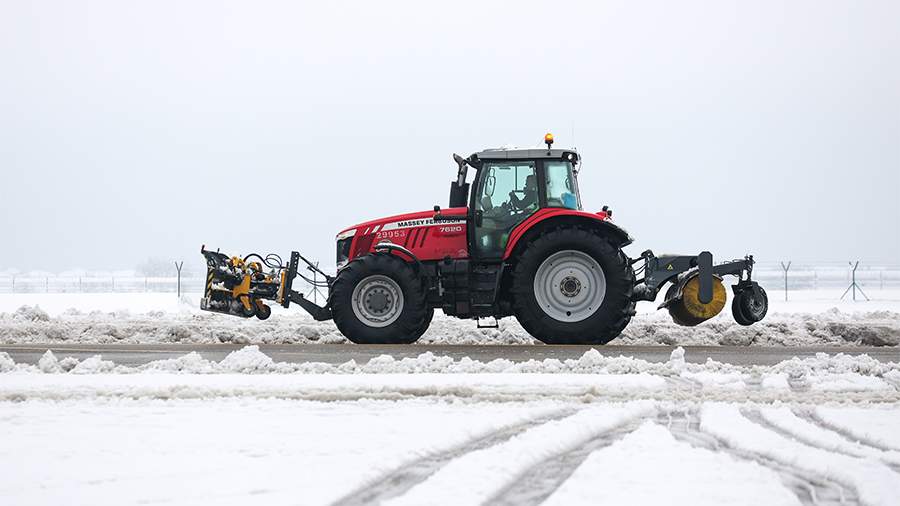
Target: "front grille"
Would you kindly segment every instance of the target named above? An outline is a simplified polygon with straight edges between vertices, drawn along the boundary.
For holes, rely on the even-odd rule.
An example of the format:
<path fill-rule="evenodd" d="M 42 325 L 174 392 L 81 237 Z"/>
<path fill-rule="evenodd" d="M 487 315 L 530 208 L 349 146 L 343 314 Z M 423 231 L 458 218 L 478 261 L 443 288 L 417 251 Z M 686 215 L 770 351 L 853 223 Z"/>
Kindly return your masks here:
<path fill-rule="evenodd" d="M 337 254 L 336 261 L 338 266 L 344 263 L 348 260 L 350 254 L 350 250 L 353 237 L 348 237 L 337 241 Z"/>

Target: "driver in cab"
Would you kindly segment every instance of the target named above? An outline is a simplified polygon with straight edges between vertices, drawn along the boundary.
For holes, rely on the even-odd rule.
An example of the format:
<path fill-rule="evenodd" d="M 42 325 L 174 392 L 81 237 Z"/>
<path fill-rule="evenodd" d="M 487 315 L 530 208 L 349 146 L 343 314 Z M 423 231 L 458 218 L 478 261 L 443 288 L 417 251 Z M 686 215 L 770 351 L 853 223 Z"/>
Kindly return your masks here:
<path fill-rule="evenodd" d="M 514 210 L 523 211 L 533 206 L 536 206 L 538 201 L 538 195 L 535 175 L 529 175 L 526 178 L 523 190 L 523 197 L 519 198 L 514 191 L 509 191 L 510 203 Z"/>

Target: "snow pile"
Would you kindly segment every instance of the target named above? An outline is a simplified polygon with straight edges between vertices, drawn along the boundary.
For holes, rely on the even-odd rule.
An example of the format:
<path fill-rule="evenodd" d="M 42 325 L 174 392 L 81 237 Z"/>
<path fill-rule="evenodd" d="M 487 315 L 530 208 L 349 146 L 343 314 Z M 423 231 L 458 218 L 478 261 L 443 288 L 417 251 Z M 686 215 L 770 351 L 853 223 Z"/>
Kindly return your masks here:
<path fill-rule="evenodd" d="M 258 346 L 248 346 L 239 350 L 232 352 L 218 364 L 221 369 L 228 372 L 244 373 L 263 372 L 268 372 L 273 371 L 275 364 L 274 360 L 260 351 Z"/>
<path fill-rule="evenodd" d="M 396 359 L 384 354 L 361 364 L 351 360 L 341 364 L 276 362 L 253 344 L 231 353 L 219 362 L 207 360 L 194 351 L 178 358 L 155 361 L 139 366 L 117 365 L 96 355 L 80 361 L 70 357 L 59 360 L 48 350 L 35 365 L 15 363 L 6 353 L 0 352 L 0 399 L 99 397 L 204 398 L 241 396 L 323 400 L 358 398 L 389 399 L 423 396 L 475 398 L 483 400 L 529 400 L 550 398 L 626 400 L 653 399 L 694 402 L 704 400 L 770 402 L 781 400 L 815 404 L 823 402 L 900 402 L 900 363 L 876 361 L 867 356 L 823 355 L 804 360 L 792 359 L 773 366 L 739 366 L 710 360 L 700 364 L 686 362 L 683 348 L 675 349 L 668 362 L 653 362 L 622 356 L 605 356 L 593 348 L 577 359 L 550 359 L 513 362 L 502 358 L 483 362 L 466 357 L 459 360 L 427 352 L 413 358 Z"/>
<path fill-rule="evenodd" d="M 13 371 L 17 369 L 17 367 L 14 361 L 8 354 L 4 352 L 0 352 L 0 373 L 4 373 Z"/>
<path fill-rule="evenodd" d="M 38 343 L 204 343 L 273 344 L 348 343 L 332 322 L 317 322 L 300 312 L 274 314 L 269 320 L 263 321 L 207 313 L 150 311 L 143 313 L 134 313 L 127 310 L 82 312 L 72 309 L 51 317 L 37 306 L 23 306 L 11 313 L 0 313 L 0 344 Z M 749 327 L 739 326 L 729 315 L 723 314 L 696 327 L 682 327 L 673 323 L 666 313 L 638 314 L 614 344 L 654 345 L 732 345 L 751 346 L 848 345 L 895 346 L 900 344 L 900 313 L 890 311 L 848 312 L 833 309 L 822 313 L 778 313 L 769 315 L 764 321 Z M 473 321 L 451 318 L 437 313 L 429 329 L 417 343 L 426 344 L 541 344 L 526 333 L 514 318 L 501 319 L 497 329 L 478 329 Z"/>
<path fill-rule="evenodd" d="M 191 352 L 178 358 L 153 361 L 138 367 L 112 364 L 97 354 L 81 361 L 69 356 L 59 362 L 51 350 L 46 351 L 36 366 L 15 363 L 6 352 L 0 352 L 0 369 L 4 371 L 55 373 L 68 372 L 81 374 L 111 372 L 125 374 L 143 372 L 201 374 L 226 373 L 380 374 L 626 374 L 650 374 L 668 376 L 676 374 L 685 368 L 689 370 L 699 368 L 708 371 L 734 370 L 735 366 L 709 361 L 705 364 L 685 364 L 683 348 L 673 350 L 673 359 L 668 363 L 656 363 L 624 356 L 613 357 L 604 355 L 595 349 L 588 350 L 578 359 L 548 359 L 517 362 L 506 359 L 497 359 L 484 362 L 465 357 L 459 360 L 426 352 L 414 358 L 397 359 L 389 355 L 379 355 L 360 365 L 354 359 L 338 365 L 314 362 L 277 362 L 261 351 L 257 345 L 249 345 L 230 353 L 220 362 L 204 359 L 198 352 Z"/>
<path fill-rule="evenodd" d="M 26 305 L 20 307 L 11 315 L 11 319 L 15 321 L 47 322 L 50 321 L 49 315 L 38 306 L 30 306 Z"/>
<path fill-rule="evenodd" d="M 668 362 L 653 362 L 626 356 L 608 356 L 595 349 L 590 349 L 577 359 L 548 359 L 517 362 L 506 359 L 496 359 L 484 362 L 466 357 L 459 359 L 426 352 L 415 357 L 395 358 L 389 355 L 379 355 L 362 364 L 352 360 L 339 364 L 312 362 L 276 362 L 253 344 L 232 352 L 219 362 L 204 359 L 198 352 L 191 352 L 178 358 L 153 361 L 139 366 L 117 365 L 96 355 L 80 361 L 72 356 L 60 360 L 48 349 L 36 365 L 18 364 L 5 352 L 0 352 L 0 371 L 27 373 L 67 373 L 82 374 L 113 373 L 122 374 L 145 373 L 216 374 L 249 373 L 288 374 L 388 374 L 399 375 L 437 374 L 557 374 L 594 375 L 649 375 L 686 380 L 694 384 L 720 386 L 737 383 L 742 387 L 756 377 L 764 377 L 763 384 L 781 385 L 770 378 L 785 378 L 789 387 L 802 388 L 807 383 L 825 378 L 873 379 L 881 388 L 891 388 L 900 377 L 900 363 L 879 361 L 864 354 L 856 356 L 842 354 L 830 355 L 821 352 L 814 357 L 801 359 L 795 357 L 772 366 L 742 366 L 718 362 L 710 359 L 700 364 L 685 362 L 685 349 L 679 347 L 673 350 Z"/>
<path fill-rule="evenodd" d="M 695 327 L 684 327 L 673 324 L 666 312 L 637 315 L 615 343 L 620 344 L 713 345 L 730 345 L 745 346 L 752 345 L 775 346 L 832 345 L 897 346 L 900 342 L 900 313 L 889 311 L 846 312 L 833 308 L 821 313 L 771 313 L 761 322 L 748 327 L 738 325 L 726 311 L 707 322 Z"/>

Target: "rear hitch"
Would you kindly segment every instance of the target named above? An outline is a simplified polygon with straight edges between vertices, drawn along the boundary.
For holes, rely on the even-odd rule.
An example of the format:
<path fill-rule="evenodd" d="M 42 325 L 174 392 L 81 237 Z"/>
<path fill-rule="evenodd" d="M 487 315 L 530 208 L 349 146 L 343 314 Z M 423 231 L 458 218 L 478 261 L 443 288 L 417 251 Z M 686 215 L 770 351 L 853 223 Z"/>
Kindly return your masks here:
<path fill-rule="evenodd" d="M 633 265 L 643 260 L 644 265 L 637 270 L 643 273 L 643 277 L 635 282 L 632 300 L 655 301 L 662 284 L 672 282 L 659 309 L 667 308 L 674 321 L 680 325 L 694 326 L 715 316 L 724 308 L 727 296 L 721 279 L 729 275 L 738 277 L 738 283 L 732 287 L 735 295 L 732 309 L 736 322 L 747 325 L 760 321 L 767 311 L 767 300 L 764 289 L 751 279 L 754 262 L 752 255 L 715 265 L 711 252 L 705 251 L 695 256 L 683 255 L 672 255 L 656 256 L 648 249 L 638 258 L 631 261 Z"/>

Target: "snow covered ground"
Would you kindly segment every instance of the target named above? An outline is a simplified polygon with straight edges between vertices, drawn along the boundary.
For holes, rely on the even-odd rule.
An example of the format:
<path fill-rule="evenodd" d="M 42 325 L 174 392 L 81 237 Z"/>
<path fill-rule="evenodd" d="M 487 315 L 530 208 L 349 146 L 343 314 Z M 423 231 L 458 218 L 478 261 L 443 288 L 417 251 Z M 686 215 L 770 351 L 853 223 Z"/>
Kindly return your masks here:
<path fill-rule="evenodd" d="M 0 294 L 0 343 L 238 343 L 297 344 L 346 342 L 331 322 L 315 322 L 299 308 L 274 308 L 273 316 L 264 322 L 202 312 L 197 307 L 198 295 L 188 295 L 179 300 L 172 294 L 52 294 Z M 834 290 L 790 291 L 790 301 L 784 302 L 778 293 L 770 294 L 771 306 L 769 314 L 763 322 L 750 327 L 739 326 L 733 321 L 728 308 L 719 316 L 697 327 L 687 328 L 674 325 L 665 311 L 658 311 L 653 303 L 640 303 L 636 317 L 614 344 L 718 345 L 754 345 L 777 346 L 813 345 L 858 345 L 895 346 L 900 344 L 900 290 L 873 290 L 870 302 L 840 301 L 840 291 Z M 512 318 L 501 319 L 499 329 L 478 329 L 474 322 L 445 317 L 438 312 L 431 327 L 418 342 L 425 344 L 537 344 Z"/>
<path fill-rule="evenodd" d="M 900 365 L 863 356 L 827 355 L 785 361 L 773 366 L 739 366 L 708 361 L 702 365 L 685 362 L 683 349 L 676 349 L 666 364 L 588 352 L 579 359 L 523 362 L 459 360 L 427 354 L 399 361 L 385 355 L 361 364 L 278 363 L 250 345 L 215 363 L 194 354 L 130 368 L 100 358 L 60 359 L 47 352 L 38 365 L 19 364 L 0 353 L 0 495 L 6 504 L 131 504 L 161 502 L 176 504 L 361 504 L 418 505 L 533 504 L 562 505 L 599 504 L 677 505 L 768 504 L 847 504 L 894 505 L 900 491 Z"/>
<path fill-rule="evenodd" d="M 483 362 L 424 353 L 414 358 L 377 357 L 367 362 L 337 364 L 277 362 L 250 344 L 215 362 L 194 353 L 137 366 L 116 364 L 100 355 L 83 359 L 45 354 L 36 366 L 17 362 L 0 351 L 0 504 L 245 504 L 528 505 L 633 504 L 637 505 L 810 504 L 895 505 L 900 489 L 900 364 L 841 354 L 792 359 L 770 366 L 686 362 L 684 349 L 676 348 L 668 362 L 652 362 L 590 350 L 578 359 Z M 265 322 L 201 313 L 191 296 L 180 301 L 170 294 L 0 295 L 0 343 L 290 343 L 345 342 L 330 323 L 315 323 L 298 310 L 280 310 Z M 840 294 L 793 292 L 791 302 L 773 300 L 770 315 L 762 324 L 739 328 L 727 314 L 696 328 L 677 327 L 646 303 L 618 344 L 897 345 L 900 340 L 900 294 L 887 292 L 873 302 L 835 302 Z M 476 329 L 474 323 L 439 316 L 420 343 L 534 343 L 511 318 L 500 322 L 500 329 Z"/>

